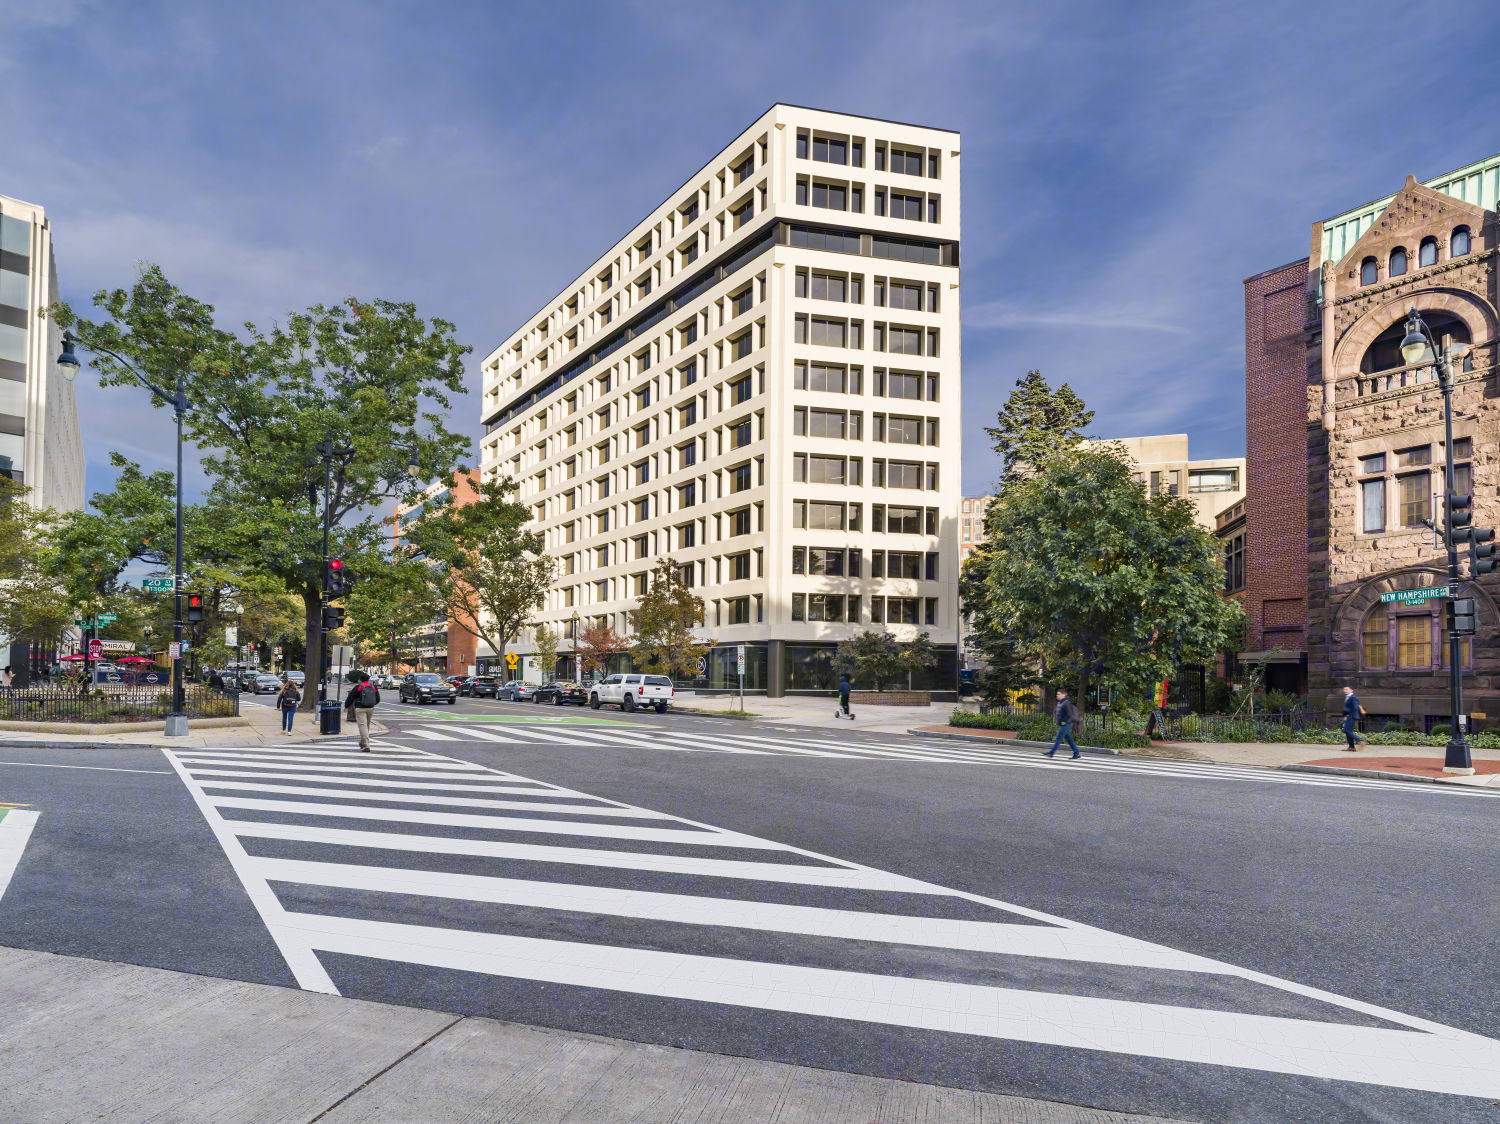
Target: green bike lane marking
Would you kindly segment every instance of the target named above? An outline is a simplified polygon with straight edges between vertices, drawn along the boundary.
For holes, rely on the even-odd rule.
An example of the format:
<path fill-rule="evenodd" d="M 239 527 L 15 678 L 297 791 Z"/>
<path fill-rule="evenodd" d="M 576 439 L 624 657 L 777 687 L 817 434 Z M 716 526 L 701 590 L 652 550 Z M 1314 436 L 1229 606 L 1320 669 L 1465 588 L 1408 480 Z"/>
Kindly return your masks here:
<path fill-rule="evenodd" d="M 624 722 L 618 720 L 577 715 L 481 714 L 446 714 L 435 711 L 397 711 L 389 716 L 389 720 L 398 722 L 402 720 L 400 716 L 410 713 L 412 717 L 424 722 L 434 721 L 457 723 L 538 724 L 559 725 L 633 725 L 636 723 Z"/>

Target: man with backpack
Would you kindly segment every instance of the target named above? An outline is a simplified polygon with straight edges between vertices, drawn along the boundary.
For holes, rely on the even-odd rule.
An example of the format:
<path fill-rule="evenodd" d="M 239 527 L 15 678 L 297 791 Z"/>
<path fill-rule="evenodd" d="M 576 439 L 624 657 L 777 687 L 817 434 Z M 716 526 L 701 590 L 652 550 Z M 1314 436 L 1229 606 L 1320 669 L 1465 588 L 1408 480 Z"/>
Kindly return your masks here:
<path fill-rule="evenodd" d="M 357 683 L 351 690 L 344 704 L 346 711 L 351 711 L 355 718 L 361 750 L 365 752 L 371 752 L 369 736 L 371 713 L 380 702 L 379 691 L 366 672 L 359 672 Z"/>

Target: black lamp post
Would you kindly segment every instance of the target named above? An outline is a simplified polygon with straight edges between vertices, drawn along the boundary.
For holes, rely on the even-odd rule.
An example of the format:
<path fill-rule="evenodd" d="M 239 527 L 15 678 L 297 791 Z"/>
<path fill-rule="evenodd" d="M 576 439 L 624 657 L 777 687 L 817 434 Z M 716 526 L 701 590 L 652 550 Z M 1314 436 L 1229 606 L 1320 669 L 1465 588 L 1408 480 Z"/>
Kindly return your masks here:
<path fill-rule="evenodd" d="M 184 712 L 185 695 L 182 671 L 181 646 L 183 635 L 182 603 L 183 569 L 183 501 L 182 440 L 183 416 L 187 408 L 182 373 L 178 372 L 174 390 L 170 394 L 155 385 L 118 354 L 105 348 L 93 348 L 111 357 L 142 386 L 173 408 L 176 424 L 176 488 L 173 637 L 179 654 L 172 660 L 173 689 L 171 711 L 166 720 L 164 732 L 165 736 L 188 736 L 188 719 Z M 64 332 L 63 350 L 58 360 L 62 375 L 71 382 L 80 370 L 80 362 L 75 352 L 76 339 L 71 332 Z"/>
<path fill-rule="evenodd" d="M 1462 670 L 1460 659 L 1460 640 L 1456 625 L 1454 603 L 1458 580 L 1458 542 L 1471 540 L 1468 510 L 1472 496 L 1456 494 L 1454 486 L 1453 420 L 1453 361 L 1467 353 L 1467 347 L 1441 349 L 1416 308 L 1411 306 L 1406 324 L 1407 332 L 1400 346 L 1403 357 L 1408 365 L 1434 361 L 1444 404 L 1445 443 L 1443 539 L 1446 548 L 1449 588 L 1444 608 L 1447 629 L 1450 679 L 1451 735 L 1446 747 L 1444 771 L 1469 774 L 1474 772 L 1466 736 L 1466 716 L 1463 711 Z"/>

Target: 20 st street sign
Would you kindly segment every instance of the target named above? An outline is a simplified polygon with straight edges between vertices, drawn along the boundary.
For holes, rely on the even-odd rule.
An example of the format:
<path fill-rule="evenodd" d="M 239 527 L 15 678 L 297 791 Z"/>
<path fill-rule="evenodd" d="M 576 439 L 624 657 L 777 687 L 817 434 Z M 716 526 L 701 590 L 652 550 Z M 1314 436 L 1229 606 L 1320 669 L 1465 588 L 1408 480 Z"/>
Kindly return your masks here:
<path fill-rule="evenodd" d="M 175 581 L 172 576 L 164 577 L 147 577 L 142 580 L 142 589 L 149 592 L 170 592 L 174 589 Z"/>
<path fill-rule="evenodd" d="M 1382 603 L 1395 603 L 1403 605 L 1419 605 L 1430 599 L 1445 599 L 1452 596 L 1452 592 L 1449 586 L 1435 586 L 1415 589 L 1397 590 L 1382 593 L 1380 599 Z"/>

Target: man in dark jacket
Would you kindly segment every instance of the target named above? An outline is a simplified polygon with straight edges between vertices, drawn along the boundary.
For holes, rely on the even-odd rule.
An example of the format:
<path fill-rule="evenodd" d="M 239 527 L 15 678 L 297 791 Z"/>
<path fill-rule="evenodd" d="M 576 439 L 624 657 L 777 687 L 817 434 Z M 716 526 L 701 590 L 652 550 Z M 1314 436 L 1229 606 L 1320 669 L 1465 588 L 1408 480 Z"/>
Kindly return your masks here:
<path fill-rule="evenodd" d="M 1052 747 L 1045 755 L 1053 757 L 1064 740 L 1072 747 L 1072 759 L 1079 759 L 1081 754 L 1072 734 L 1072 724 L 1079 718 L 1077 708 L 1071 701 L 1066 690 L 1059 688 L 1057 692 L 1057 701 L 1055 715 L 1058 728 Z"/>
<path fill-rule="evenodd" d="M 846 717 L 853 721 L 854 717 L 850 708 L 850 700 L 851 686 L 846 674 L 841 673 L 838 684 L 838 692 L 839 704 L 835 714 L 835 718 Z"/>
<path fill-rule="evenodd" d="M 344 703 L 345 709 L 354 713 L 361 750 L 365 752 L 371 752 L 369 732 L 372 710 L 381 702 L 378 689 L 365 672 L 359 672 L 358 681 L 349 693 Z"/>
<path fill-rule="evenodd" d="M 1343 689 L 1344 694 L 1343 713 L 1343 731 L 1347 741 L 1346 750 L 1352 752 L 1357 750 L 1356 741 L 1366 741 L 1357 731 L 1356 727 L 1358 719 L 1362 716 L 1362 708 L 1353 688 L 1346 685 Z"/>

